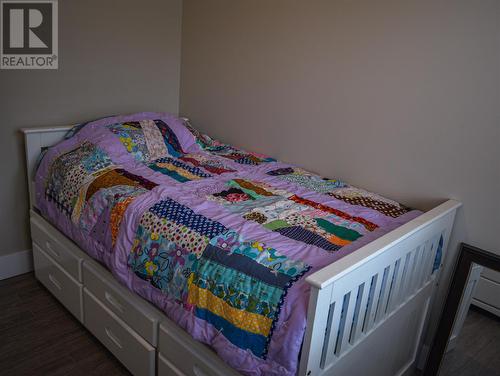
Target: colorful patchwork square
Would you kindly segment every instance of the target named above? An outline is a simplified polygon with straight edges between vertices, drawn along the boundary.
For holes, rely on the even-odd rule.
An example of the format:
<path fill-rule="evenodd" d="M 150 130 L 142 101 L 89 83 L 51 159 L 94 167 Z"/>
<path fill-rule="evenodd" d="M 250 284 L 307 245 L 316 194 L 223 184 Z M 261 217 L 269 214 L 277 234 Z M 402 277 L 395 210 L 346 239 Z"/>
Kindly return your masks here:
<path fill-rule="evenodd" d="M 108 155 L 101 149 L 92 143 L 84 142 L 76 148 L 57 157 L 53 162 L 50 167 L 45 189 L 45 194 L 48 200 L 54 202 L 61 211 L 71 216 L 77 200 L 80 188 L 88 181 L 92 178 L 92 174 L 112 166 L 112 162 Z"/>
<path fill-rule="evenodd" d="M 204 216 L 196 213 L 188 207 L 183 205 L 172 199 L 166 198 L 165 200 L 159 201 L 148 210 L 160 218 L 164 218 L 185 226 L 207 237 L 211 238 L 228 230 L 223 225 Z"/>
<path fill-rule="evenodd" d="M 138 176 L 120 168 L 103 170 L 98 174 L 94 174 L 91 181 L 80 189 L 77 201 L 72 216 L 72 221 L 79 224 L 81 230 L 88 233 L 96 240 L 110 247 L 115 243 L 124 213 L 130 204 L 139 196 L 154 188 L 156 184 L 140 176 Z"/>
<path fill-rule="evenodd" d="M 335 251 L 361 237 L 367 232 L 372 231 L 379 226 L 363 218 L 352 216 L 344 212 L 310 200 L 304 199 L 284 190 L 276 189 L 269 185 L 261 182 L 239 179 L 234 179 L 226 182 L 226 189 L 207 195 L 207 199 L 217 202 L 232 212 L 241 214 L 245 220 L 257 222 L 269 230 L 277 232 L 286 237 L 330 251 Z"/>
<path fill-rule="evenodd" d="M 131 153 L 137 161 L 145 162 L 151 159 L 142 128 L 139 122 L 127 122 L 121 123 L 112 124 L 107 127 L 110 131 L 118 136 L 120 141 L 129 153 Z"/>
<path fill-rule="evenodd" d="M 235 170 L 228 167 L 221 162 L 217 159 L 208 155 L 200 154 L 186 154 L 178 158 L 185 162 L 189 163 L 194 166 L 202 168 L 210 173 L 216 174 L 218 175 L 223 174 L 229 172 L 235 172 Z"/>
<path fill-rule="evenodd" d="M 186 182 L 194 180 L 197 180 L 213 176 L 198 167 L 192 166 L 185 162 L 176 158 L 166 157 L 157 160 L 147 165 L 152 169 L 170 177 L 180 182 Z"/>
<path fill-rule="evenodd" d="M 302 169 L 294 167 L 295 168 L 290 167 L 286 168 L 281 168 L 267 172 L 268 175 L 279 177 L 281 179 L 316 192 L 325 194 L 337 188 L 346 187 L 345 183 L 339 180 L 324 178 L 306 171 Z"/>
<path fill-rule="evenodd" d="M 412 210 L 396 202 L 364 190 L 349 186 L 345 183 L 339 180 L 323 178 L 299 168 L 293 167 L 275 169 L 266 173 L 269 175 L 278 177 L 281 179 L 319 193 L 326 194 L 352 205 L 356 205 L 361 206 L 375 210 L 387 216 L 395 218 Z"/>
<path fill-rule="evenodd" d="M 254 200 L 254 197 L 253 197 L 242 190 L 238 188 L 232 187 L 227 190 L 222 191 L 213 195 L 215 197 L 219 197 L 225 200 L 230 203 L 245 201 L 250 200 Z"/>
<path fill-rule="evenodd" d="M 351 187 L 347 187 L 345 188 L 336 190 L 328 193 L 331 196 L 348 204 L 361 206 L 375 210 L 383 214 L 384 215 L 396 218 L 410 211 L 411 209 L 391 200 L 359 188 Z"/>
<path fill-rule="evenodd" d="M 107 128 L 113 133 L 117 135 L 128 152 L 132 154 L 137 161 L 146 162 L 160 158 L 166 157 L 168 155 L 175 157 L 182 156 L 183 152 L 177 137 L 167 124 L 161 120 L 145 120 L 138 121 L 119 123 L 108 125 Z"/>
<path fill-rule="evenodd" d="M 154 188 L 156 184 L 140 176 L 135 175 L 114 165 L 108 155 L 101 149 L 95 145 L 88 142 L 84 142 L 76 148 L 55 158 L 49 169 L 45 193 L 48 200 L 54 202 L 60 210 L 70 217 L 73 222 L 84 232 L 111 250 L 117 238 L 123 216 L 126 210 L 136 197 Z"/>
<path fill-rule="evenodd" d="M 198 259 L 194 253 L 190 253 L 188 249 L 184 248 L 172 240 L 172 236 L 165 236 L 166 232 L 161 234 L 146 228 L 141 224 L 138 227 L 133 247 L 129 256 L 128 263 L 134 273 L 142 279 L 149 281 L 152 285 L 166 293 L 180 303 L 187 303 L 188 284 L 188 280 L 198 261 Z"/>
<path fill-rule="evenodd" d="M 143 217 L 137 231 L 134 246 L 129 257 L 129 264 L 135 274 L 168 294 L 199 318 L 206 321 L 218 329 L 231 342 L 238 347 L 249 350 L 258 357 L 265 358 L 286 291 L 311 268 L 301 261 L 294 261 L 259 242 L 245 241 L 237 232 L 228 230 L 214 236 L 205 246 L 200 258 L 173 236 L 172 229 L 158 223 L 158 207 L 149 211 Z M 168 201 L 169 206 L 176 206 L 168 215 L 162 210 L 163 214 L 179 220 L 179 211 L 175 201 Z"/>
<path fill-rule="evenodd" d="M 183 304 L 188 304 L 187 296 L 188 288 L 188 279 L 192 277 L 192 271 L 197 268 L 198 260 L 209 243 L 209 239 L 228 230 L 224 226 L 201 215 L 196 214 L 189 208 L 171 199 L 167 198 L 155 204 L 141 216 L 136 235 L 133 248 L 128 261 L 130 266 L 136 275 L 147 280 L 156 287 L 166 292 Z"/>
<path fill-rule="evenodd" d="M 145 141 L 151 160 L 157 159 L 165 157 L 170 154 L 168 148 L 167 150 L 167 145 L 164 141 L 163 135 L 156 123 L 152 120 L 144 120 L 139 122 L 144 136 Z"/>
<path fill-rule="evenodd" d="M 183 150 L 178 139 L 176 135 L 168 125 L 164 121 L 160 120 L 154 120 L 154 122 L 160 131 L 163 137 L 164 142 L 167 147 L 169 156 L 178 157 L 184 154 Z"/>
<path fill-rule="evenodd" d="M 200 257 L 203 251 L 208 243 L 210 238 L 192 229 L 185 225 L 166 218 L 159 217 L 151 211 L 147 211 L 142 215 L 140 222 L 140 226 L 147 232 L 151 234 L 151 240 L 157 240 L 162 239 L 166 241 L 174 242 L 184 249 L 185 249 L 199 257 Z"/>

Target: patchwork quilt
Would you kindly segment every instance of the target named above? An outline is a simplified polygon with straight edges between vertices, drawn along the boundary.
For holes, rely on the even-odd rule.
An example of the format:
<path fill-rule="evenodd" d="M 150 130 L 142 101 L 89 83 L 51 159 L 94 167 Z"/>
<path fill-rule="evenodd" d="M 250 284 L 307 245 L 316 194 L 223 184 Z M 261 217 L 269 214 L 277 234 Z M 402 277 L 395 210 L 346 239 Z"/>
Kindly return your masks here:
<path fill-rule="evenodd" d="M 326 178 L 264 155 L 245 151 L 212 139 L 174 116 L 163 113 L 141 113 L 133 115 L 108 117 L 76 127 L 65 140 L 50 149 L 41 161 L 36 177 L 36 205 L 44 216 L 93 257 L 105 265 L 119 281 L 156 305 L 196 339 L 209 345 L 232 367 L 246 375 L 294 375 L 297 371 L 299 356 L 305 330 L 309 291 L 305 277 L 413 218 L 420 213 L 391 200 L 352 186 L 340 180 Z"/>

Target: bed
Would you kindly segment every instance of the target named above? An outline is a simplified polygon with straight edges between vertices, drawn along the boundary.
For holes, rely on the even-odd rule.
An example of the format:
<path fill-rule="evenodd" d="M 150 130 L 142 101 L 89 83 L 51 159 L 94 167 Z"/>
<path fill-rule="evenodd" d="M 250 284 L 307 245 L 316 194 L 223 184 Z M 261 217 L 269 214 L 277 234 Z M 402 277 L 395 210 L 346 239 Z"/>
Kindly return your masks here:
<path fill-rule="evenodd" d="M 141 113 L 105 118 L 75 126 L 25 129 L 35 273 L 38 279 L 135 374 L 188 375 L 244 374 L 249 375 L 400 375 L 412 370 L 421 354 L 428 313 L 459 202 L 448 200 L 425 214 L 339 180 L 326 178 L 267 156 L 241 150 L 201 134 L 185 120 L 165 113 Z"/>

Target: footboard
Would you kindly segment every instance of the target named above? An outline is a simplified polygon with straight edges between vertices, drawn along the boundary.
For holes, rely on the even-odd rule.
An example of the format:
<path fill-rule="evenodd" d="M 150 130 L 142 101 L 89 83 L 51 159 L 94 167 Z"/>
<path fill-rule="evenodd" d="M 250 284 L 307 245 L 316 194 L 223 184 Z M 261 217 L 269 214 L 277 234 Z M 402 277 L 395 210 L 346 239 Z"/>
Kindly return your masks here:
<path fill-rule="evenodd" d="M 450 200 L 363 247 L 351 254 L 309 276 L 306 281 L 311 285 L 311 294 L 309 303 L 307 328 L 300 364 L 300 375 L 401 375 L 411 368 L 415 362 L 426 322 L 430 303 L 457 209 L 462 204 Z"/>

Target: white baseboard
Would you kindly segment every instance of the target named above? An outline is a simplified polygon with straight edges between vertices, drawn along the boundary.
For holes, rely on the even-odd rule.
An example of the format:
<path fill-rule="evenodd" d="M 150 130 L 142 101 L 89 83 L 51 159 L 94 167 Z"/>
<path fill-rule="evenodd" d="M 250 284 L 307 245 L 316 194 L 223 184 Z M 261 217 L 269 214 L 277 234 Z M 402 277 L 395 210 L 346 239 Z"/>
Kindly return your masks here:
<path fill-rule="evenodd" d="M 0 256 L 0 280 L 6 279 L 11 277 L 29 272 L 33 270 L 33 261 L 32 250 L 23 250 L 25 251 L 16 252 L 2 256 Z"/>

